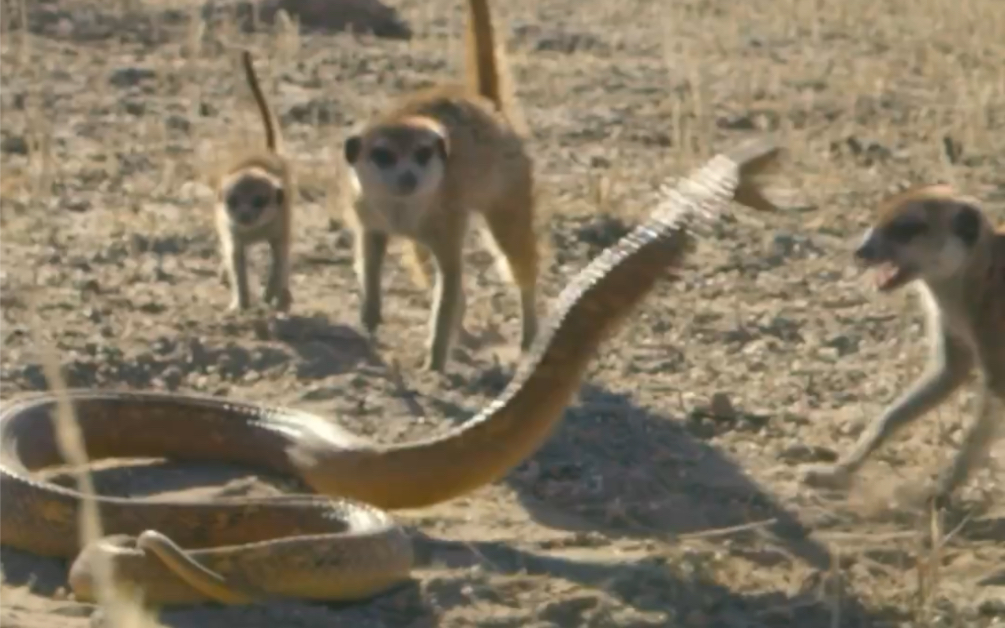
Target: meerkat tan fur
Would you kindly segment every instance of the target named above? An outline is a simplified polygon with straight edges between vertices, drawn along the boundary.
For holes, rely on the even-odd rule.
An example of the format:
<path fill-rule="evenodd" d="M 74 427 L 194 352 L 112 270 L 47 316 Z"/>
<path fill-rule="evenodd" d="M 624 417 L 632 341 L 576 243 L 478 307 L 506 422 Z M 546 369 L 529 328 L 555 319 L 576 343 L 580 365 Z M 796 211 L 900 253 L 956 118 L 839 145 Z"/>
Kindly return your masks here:
<path fill-rule="evenodd" d="M 539 258 L 534 223 L 534 167 L 521 135 L 511 124 L 502 98 L 491 18 L 486 0 L 468 0 L 466 43 L 466 85 L 442 85 L 410 95 L 343 142 L 349 180 L 355 196 L 349 208 L 347 222 L 355 229 L 356 270 L 361 290 L 360 322 L 372 334 L 381 322 L 381 270 L 390 236 L 405 237 L 414 276 L 422 278 L 431 257 L 436 273 L 425 369 L 443 372 L 454 336 L 462 323 L 465 305 L 462 277 L 462 245 L 473 211 L 484 217 L 485 233 L 503 274 L 517 286 L 522 324 L 520 346 L 526 351 L 537 332 L 536 292 Z"/>
<path fill-rule="evenodd" d="M 839 487 L 847 485 L 856 471 L 893 433 L 943 403 L 975 370 L 980 374 L 981 398 L 976 418 L 963 432 L 961 447 L 950 464 L 939 475 L 930 497 L 940 501 L 948 498 L 986 454 L 1005 418 L 1005 231 L 1005 225 L 996 229 L 974 200 L 958 195 L 949 185 L 932 185 L 912 189 L 887 199 L 854 255 L 865 266 L 877 268 L 878 291 L 889 293 L 911 283 L 917 289 L 926 308 L 930 355 L 926 371 L 866 428 L 851 451 L 833 465 L 810 466 L 803 477 L 811 485 Z"/>
<path fill-rule="evenodd" d="M 220 275 L 222 282 L 230 285 L 232 293 L 231 310 L 246 310 L 250 305 L 246 252 L 249 245 L 267 241 L 271 254 L 271 267 L 263 297 L 264 302 L 273 304 L 279 311 L 287 311 L 293 302 L 290 287 L 290 258 L 293 197 L 295 193 L 292 169 L 287 159 L 280 154 L 274 120 L 256 77 L 250 52 L 244 50 L 242 57 L 246 78 L 262 118 L 266 139 L 266 148 L 239 157 L 219 181 L 216 208 L 216 224 L 221 246 L 222 261 Z"/>

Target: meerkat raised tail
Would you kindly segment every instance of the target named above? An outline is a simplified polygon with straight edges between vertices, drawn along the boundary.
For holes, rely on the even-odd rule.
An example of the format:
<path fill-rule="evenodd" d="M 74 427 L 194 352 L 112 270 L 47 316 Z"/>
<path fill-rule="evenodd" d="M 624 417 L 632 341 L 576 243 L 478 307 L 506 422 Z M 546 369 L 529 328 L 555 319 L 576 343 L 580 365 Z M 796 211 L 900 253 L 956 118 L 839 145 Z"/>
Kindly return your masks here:
<path fill-rule="evenodd" d="M 414 272 L 422 278 L 427 260 L 435 262 L 436 278 L 425 369 L 444 371 L 453 338 L 463 318 L 465 302 L 462 280 L 462 246 L 472 212 L 484 216 L 485 231 L 501 270 L 518 288 L 522 324 L 520 346 L 528 349 L 537 331 L 536 292 L 539 258 L 534 223 L 534 166 L 521 136 L 508 119 L 501 92 L 491 18 L 486 0 L 468 0 L 466 84 L 439 86 L 410 95 L 343 141 L 350 185 L 354 193 L 347 220 L 356 233 L 356 271 L 361 290 L 360 320 L 371 334 L 381 322 L 381 270 L 390 236 L 401 236 L 408 240 Z"/>
<path fill-rule="evenodd" d="M 290 287 L 290 258 L 293 197 L 295 193 L 292 169 L 287 159 L 280 153 L 275 123 L 256 76 L 250 51 L 243 51 L 242 58 L 246 79 L 255 99 L 262 118 L 266 139 L 266 149 L 240 156 L 219 180 L 216 207 L 216 225 L 221 247 L 222 262 L 220 272 L 221 280 L 230 285 L 232 293 L 231 310 L 244 310 L 250 306 L 246 253 L 248 246 L 267 241 L 271 250 L 271 266 L 263 298 L 281 311 L 288 310 L 292 302 Z"/>
<path fill-rule="evenodd" d="M 974 200 L 959 196 L 950 186 L 938 185 L 913 188 L 886 201 L 854 255 L 865 266 L 877 268 L 878 290 L 888 293 L 913 283 L 927 309 L 927 326 L 931 349 L 926 372 L 866 428 L 850 452 L 833 465 L 814 465 L 804 471 L 804 480 L 813 486 L 845 486 L 867 458 L 899 429 L 941 404 L 977 370 L 981 377 L 980 407 L 972 424 L 964 430 L 960 448 L 953 460 L 938 476 L 931 498 L 945 501 L 987 452 L 1005 415 L 1005 225 L 996 229 Z"/>

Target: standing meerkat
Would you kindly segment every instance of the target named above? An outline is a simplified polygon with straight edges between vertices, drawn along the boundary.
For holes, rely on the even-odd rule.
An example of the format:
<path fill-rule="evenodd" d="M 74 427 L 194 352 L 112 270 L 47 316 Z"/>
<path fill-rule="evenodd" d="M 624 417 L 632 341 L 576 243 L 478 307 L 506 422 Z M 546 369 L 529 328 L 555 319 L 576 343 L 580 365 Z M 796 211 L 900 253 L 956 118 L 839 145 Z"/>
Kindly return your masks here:
<path fill-rule="evenodd" d="M 246 310 L 250 304 L 246 252 L 249 245 L 267 241 L 271 251 L 271 267 L 263 298 L 281 311 L 287 311 L 292 303 L 290 287 L 291 214 L 294 186 L 291 166 L 277 148 L 277 135 L 272 115 L 256 77 L 250 52 L 244 50 L 242 58 L 246 79 L 256 101 L 263 123 L 266 139 L 266 150 L 258 150 L 239 158 L 219 181 L 216 205 L 216 226 L 220 241 L 222 258 L 220 277 L 232 290 L 231 310 Z"/>
<path fill-rule="evenodd" d="M 518 288 L 522 326 L 520 347 L 525 352 L 537 333 L 536 288 L 539 260 L 534 223 L 534 167 L 522 137 L 509 120 L 501 91 L 490 12 L 486 0 L 469 0 L 465 38 L 467 80 L 465 85 L 444 85 L 414 93 L 346 139 L 343 146 L 353 198 L 346 219 L 355 232 L 355 269 L 361 289 L 360 322 L 372 334 L 381 322 L 381 272 L 390 235 L 407 238 L 407 260 L 416 279 L 428 286 L 427 263 L 432 257 L 436 273 L 425 369 L 444 372 L 450 346 L 463 318 L 465 302 L 462 280 L 462 247 L 472 211 L 484 217 L 484 233 L 502 274 Z"/>
<path fill-rule="evenodd" d="M 854 255 L 865 266 L 877 268 L 877 289 L 886 294 L 913 282 L 926 308 L 930 355 L 925 373 L 866 428 L 851 451 L 834 465 L 812 465 L 804 471 L 804 481 L 815 486 L 846 486 L 868 457 L 899 429 L 941 404 L 966 381 L 975 366 L 982 377 L 980 407 L 972 425 L 964 430 L 960 449 L 951 463 L 940 473 L 931 496 L 942 502 L 968 477 L 973 467 L 987 453 L 1005 411 L 1005 225 L 996 229 L 974 201 L 960 196 L 947 184 L 913 188 L 887 200 Z"/>

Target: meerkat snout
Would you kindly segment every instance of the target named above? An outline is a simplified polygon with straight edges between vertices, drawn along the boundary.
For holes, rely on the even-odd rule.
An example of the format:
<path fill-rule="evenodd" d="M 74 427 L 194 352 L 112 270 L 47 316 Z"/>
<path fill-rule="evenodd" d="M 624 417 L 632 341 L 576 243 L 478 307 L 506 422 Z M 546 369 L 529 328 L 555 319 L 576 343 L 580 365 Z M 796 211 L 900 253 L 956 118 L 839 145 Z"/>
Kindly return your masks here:
<path fill-rule="evenodd" d="M 871 228 L 864 233 L 858 246 L 854 252 L 854 256 L 855 260 L 862 264 L 866 265 L 881 260 L 880 246 L 875 237 L 875 230 Z"/>
<path fill-rule="evenodd" d="M 418 184 L 418 177 L 409 169 L 398 176 L 397 184 L 398 192 L 402 194 L 410 194 L 415 190 Z"/>

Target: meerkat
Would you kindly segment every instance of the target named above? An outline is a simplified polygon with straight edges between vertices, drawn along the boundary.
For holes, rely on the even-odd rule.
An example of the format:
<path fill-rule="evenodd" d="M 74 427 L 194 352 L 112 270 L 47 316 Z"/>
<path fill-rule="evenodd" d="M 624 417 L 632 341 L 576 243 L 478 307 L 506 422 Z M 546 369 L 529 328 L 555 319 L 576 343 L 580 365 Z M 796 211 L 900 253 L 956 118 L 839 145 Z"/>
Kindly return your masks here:
<path fill-rule="evenodd" d="M 355 232 L 355 270 L 361 290 L 359 322 L 372 334 L 381 322 L 381 271 L 390 236 L 404 237 L 413 277 L 424 278 L 431 258 L 436 274 L 424 369 L 444 372 L 453 339 L 462 323 L 465 305 L 462 277 L 462 246 L 473 211 L 483 216 L 484 233 L 503 276 L 517 287 L 522 325 L 520 345 L 525 352 L 537 333 L 536 292 L 539 258 L 534 223 L 534 171 L 523 137 L 510 121 L 500 85 L 492 23 L 487 0 L 469 0 L 466 33 L 466 85 L 442 85 L 410 95 L 344 140 L 343 149 L 353 200 L 348 204 L 347 222 Z"/>
<path fill-rule="evenodd" d="M 845 487 L 870 455 L 895 432 L 941 404 L 966 381 L 975 367 L 981 376 L 981 405 L 972 424 L 964 430 L 961 445 L 953 460 L 940 472 L 929 498 L 943 503 L 988 451 L 1000 424 L 1005 424 L 1005 238 L 1005 224 L 996 229 L 974 200 L 959 195 L 948 185 L 930 185 L 911 189 L 886 200 L 853 256 L 861 265 L 877 269 L 877 289 L 887 294 L 909 284 L 915 286 L 927 311 L 927 330 L 930 348 L 927 370 L 867 427 L 850 452 L 833 465 L 814 465 L 804 470 L 804 481 L 815 486 Z"/>
<path fill-rule="evenodd" d="M 294 190 L 292 170 L 288 160 L 280 154 L 275 123 L 256 76 L 250 51 L 243 51 L 242 58 L 246 79 L 257 104 L 265 130 L 266 150 L 259 150 L 239 158 L 219 181 L 216 208 L 216 223 L 222 258 L 220 272 L 220 280 L 231 287 L 232 295 L 230 310 L 246 310 L 250 305 L 246 252 L 250 245 L 264 241 L 270 245 L 271 266 L 263 297 L 264 302 L 273 304 L 279 311 L 287 311 L 293 302 L 290 287 L 291 212 Z"/>

